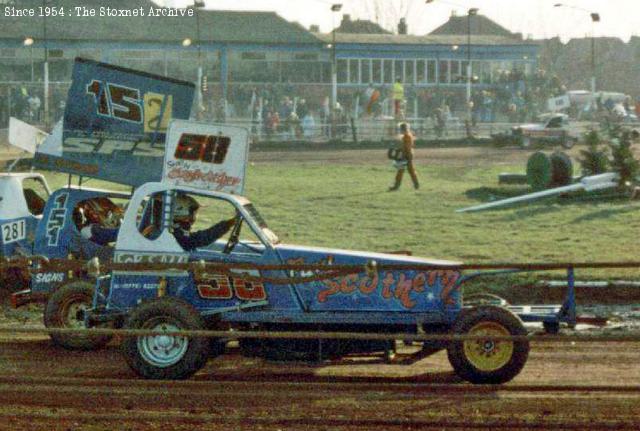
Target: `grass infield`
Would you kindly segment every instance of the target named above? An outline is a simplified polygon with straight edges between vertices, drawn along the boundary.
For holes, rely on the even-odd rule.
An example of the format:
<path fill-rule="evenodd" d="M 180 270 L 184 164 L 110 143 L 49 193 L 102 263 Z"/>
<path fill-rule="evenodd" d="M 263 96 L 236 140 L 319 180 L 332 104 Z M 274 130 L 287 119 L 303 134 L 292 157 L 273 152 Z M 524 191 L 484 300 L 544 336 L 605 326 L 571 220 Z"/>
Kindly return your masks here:
<path fill-rule="evenodd" d="M 455 213 L 455 209 L 529 192 L 525 185 L 498 185 L 497 177 L 500 172 L 522 172 L 522 165 L 488 165 L 480 163 L 464 166 L 448 163 L 437 164 L 426 160 L 418 160 L 417 167 L 421 182 L 420 190 L 414 190 L 407 174 L 399 191 L 387 192 L 395 173 L 389 162 L 376 160 L 358 164 L 287 161 L 285 160 L 252 162 L 248 168 L 245 195 L 252 200 L 271 228 L 286 243 L 375 251 L 410 250 L 414 255 L 472 263 L 507 262 L 579 262 L 640 260 L 640 201 L 606 192 L 600 195 L 564 196 L 498 209 L 474 213 Z M 638 279 L 639 270 L 589 270 L 576 275 L 581 279 Z M 66 175 L 46 174 L 54 187 L 66 184 Z M 120 189 L 124 188 L 92 180 L 87 186 Z M 201 216 L 214 222 L 218 217 L 204 212 Z M 563 274 L 557 273 L 546 277 L 561 278 Z M 533 277 L 527 277 L 519 283 L 528 283 Z"/>

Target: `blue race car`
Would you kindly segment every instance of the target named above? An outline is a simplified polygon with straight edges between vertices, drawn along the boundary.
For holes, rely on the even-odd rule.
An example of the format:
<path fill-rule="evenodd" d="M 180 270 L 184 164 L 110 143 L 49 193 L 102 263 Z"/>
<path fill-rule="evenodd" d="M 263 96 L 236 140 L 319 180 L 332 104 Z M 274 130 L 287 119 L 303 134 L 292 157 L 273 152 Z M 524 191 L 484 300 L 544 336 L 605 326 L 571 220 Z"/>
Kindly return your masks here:
<path fill-rule="evenodd" d="M 520 318 L 506 308 L 491 306 L 464 308 L 460 288 L 465 278 L 457 268 L 458 263 L 389 254 L 282 245 L 249 200 L 235 195 L 161 183 L 147 183 L 135 191 L 124 217 L 115 248 L 114 262 L 119 263 L 166 263 L 166 269 L 119 269 L 97 279 L 93 308 L 84 315 L 89 326 L 108 323 L 119 327 L 165 331 L 235 328 L 242 329 L 379 333 L 450 333 L 493 336 L 523 335 L 527 333 Z M 122 347 L 127 361 L 134 371 L 145 378 L 164 379 L 185 379 L 203 367 L 209 357 L 224 352 L 224 341 L 161 335 L 124 338 Z M 499 341 L 488 340 L 425 342 L 424 350 L 436 351 L 446 348 L 455 371 L 463 378 L 474 383 L 503 383 L 518 375 L 526 361 L 530 347 L 527 340 Z M 274 339 L 243 339 L 240 346 L 247 354 L 281 358 L 310 359 L 337 357 L 355 352 L 390 352 L 393 348 L 391 341 Z M 178 196 L 189 195 L 219 220 L 235 214 L 235 223 L 228 237 L 186 251 L 174 234 Z M 297 264 L 360 265 L 364 272 L 307 282 L 295 279 L 310 274 L 280 270 L 252 271 L 236 269 L 232 272 L 171 269 L 171 264 L 193 262 L 268 265 Z M 391 264 L 414 265 L 417 269 L 375 270 L 374 263 L 381 266 Z M 276 278 L 285 282 L 245 281 L 247 274 L 271 279 Z M 422 266 L 437 265 L 439 269 L 418 269 Z M 78 288 L 76 283 L 61 290 Z M 365 264 L 374 269 L 366 273 Z"/>

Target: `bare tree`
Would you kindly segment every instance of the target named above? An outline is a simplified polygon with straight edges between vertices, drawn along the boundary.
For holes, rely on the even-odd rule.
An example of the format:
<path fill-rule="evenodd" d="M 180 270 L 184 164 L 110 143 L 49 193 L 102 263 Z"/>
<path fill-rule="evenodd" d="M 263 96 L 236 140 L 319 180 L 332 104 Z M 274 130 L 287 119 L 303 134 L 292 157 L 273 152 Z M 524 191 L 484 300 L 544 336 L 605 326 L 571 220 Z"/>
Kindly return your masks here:
<path fill-rule="evenodd" d="M 360 0 L 357 2 L 352 2 L 352 8 L 360 12 L 360 16 L 375 22 L 385 29 L 396 33 L 398 21 L 402 18 L 407 19 L 417 3 L 422 3 L 414 0 Z"/>

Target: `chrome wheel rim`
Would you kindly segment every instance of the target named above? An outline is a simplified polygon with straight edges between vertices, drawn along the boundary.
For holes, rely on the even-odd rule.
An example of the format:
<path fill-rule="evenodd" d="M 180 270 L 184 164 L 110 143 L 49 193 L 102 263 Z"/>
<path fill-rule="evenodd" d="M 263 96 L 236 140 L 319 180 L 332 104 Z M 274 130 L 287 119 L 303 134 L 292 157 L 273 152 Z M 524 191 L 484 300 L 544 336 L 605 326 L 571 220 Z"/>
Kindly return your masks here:
<path fill-rule="evenodd" d="M 145 361 L 154 366 L 161 368 L 169 367 L 179 362 L 185 355 L 189 345 L 188 338 L 184 337 L 169 335 L 155 335 L 153 336 L 142 336 L 137 338 L 137 346 L 140 353 Z M 165 322 L 157 322 L 146 327 L 145 329 L 149 329 L 154 331 L 175 332 L 182 330 L 177 325 Z"/>

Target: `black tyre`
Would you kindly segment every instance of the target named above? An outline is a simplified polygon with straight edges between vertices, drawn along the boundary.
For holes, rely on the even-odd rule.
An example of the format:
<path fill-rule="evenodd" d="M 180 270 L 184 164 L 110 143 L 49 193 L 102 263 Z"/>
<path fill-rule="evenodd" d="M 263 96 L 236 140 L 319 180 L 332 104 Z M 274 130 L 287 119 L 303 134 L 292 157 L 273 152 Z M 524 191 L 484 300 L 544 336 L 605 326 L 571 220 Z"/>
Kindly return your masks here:
<path fill-rule="evenodd" d="M 195 337 L 193 338 L 160 335 L 156 336 L 148 336 L 128 337 L 123 340 L 122 349 L 128 364 L 138 375 L 150 379 L 185 379 L 191 376 L 204 366 L 211 354 L 211 341 L 206 338 Z M 201 330 L 205 328 L 205 322 L 197 311 L 188 303 L 180 299 L 168 297 L 164 297 L 143 304 L 133 310 L 125 325 L 125 329 L 165 330 L 171 332 L 183 330 Z"/>
<path fill-rule="evenodd" d="M 527 182 L 534 191 L 544 190 L 551 184 L 552 178 L 552 165 L 549 156 L 543 152 L 539 151 L 534 153 L 528 158 L 526 170 L 526 174 Z"/>
<path fill-rule="evenodd" d="M 559 187 L 571 184 L 573 177 L 573 165 L 570 157 L 565 153 L 556 151 L 549 156 L 551 164 L 551 180 L 549 185 L 552 187 Z"/>
<path fill-rule="evenodd" d="M 73 328 L 77 329 L 86 328 L 84 321 L 84 311 L 91 309 L 94 290 L 93 285 L 86 281 L 75 281 L 60 287 L 50 296 L 45 307 L 44 316 L 44 325 L 48 328 Z M 70 350 L 93 350 L 104 346 L 112 339 L 111 335 L 65 334 L 51 333 L 50 336 L 54 344 Z"/>
<path fill-rule="evenodd" d="M 522 370 L 528 358 L 529 346 L 528 340 L 508 341 L 496 341 L 489 339 L 483 340 L 452 341 L 448 348 L 448 358 L 456 373 L 463 379 L 476 384 L 500 384 L 511 380 Z M 527 331 L 518 317 L 504 308 L 493 306 L 480 306 L 462 311 L 452 328 L 452 333 L 461 335 L 514 336 L 526 335 Z"/>

